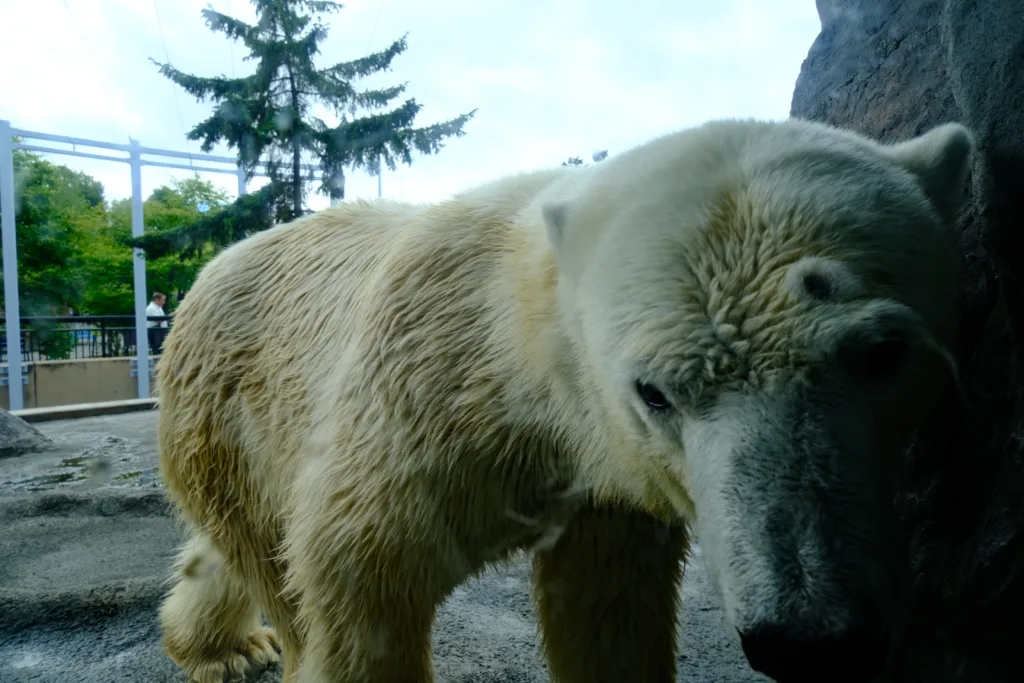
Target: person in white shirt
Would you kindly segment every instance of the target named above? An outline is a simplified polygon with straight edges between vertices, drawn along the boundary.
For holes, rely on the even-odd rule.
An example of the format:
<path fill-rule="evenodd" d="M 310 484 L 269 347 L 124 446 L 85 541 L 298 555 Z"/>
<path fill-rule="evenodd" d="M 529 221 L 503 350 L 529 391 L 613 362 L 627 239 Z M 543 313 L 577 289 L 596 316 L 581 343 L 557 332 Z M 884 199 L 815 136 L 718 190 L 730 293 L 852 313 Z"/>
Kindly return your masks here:
<path fill-rule="evenodd" d="M 168 325 L 167 320 L 161 321 L 147 320 L 147 328 L 150 350 L 152 354 L 157 355 L 160 353 L 164 337 L 166 336 Z M 147 317 L 156 316 L 166 316 L 164 309 L 166 301 L 166 295 L 160 292 L 154 292 L 151 302 L 147 305 L 146 312 Z"/>

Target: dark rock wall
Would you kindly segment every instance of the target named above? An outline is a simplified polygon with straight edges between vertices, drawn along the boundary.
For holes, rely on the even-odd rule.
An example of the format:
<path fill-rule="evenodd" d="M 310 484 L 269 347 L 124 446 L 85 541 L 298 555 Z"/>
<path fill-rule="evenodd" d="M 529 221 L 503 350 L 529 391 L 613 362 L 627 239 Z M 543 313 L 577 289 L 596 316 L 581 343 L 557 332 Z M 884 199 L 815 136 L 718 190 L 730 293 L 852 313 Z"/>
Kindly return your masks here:
<path fill-rule="evenodd" d="M 906 139 L 944 121 L 957 120 L 972 128 L 979 146 L 973 165 L 970 195 L 960 226 L 966 272 L 963 292 L 965 312 L 957 351 L 961 381 L 923 428 L 912 451 L 903 502 L 917 580 L 915 618 L 897 652 L 891 677 L 894 682 L 1024 681 L 1024 446 L 1024 224 L 1024 0 L 817 0 L 822 29 L 803 65 L 792 101 L 791 115 L 848 127 L 886 142 Z"/>
<path fill-rule="evenodd" d="M 959 119 L 959 111 L 953 97 L 946 71 L 946 49 L 940 38 L 943 0 L 818 0 L 817 5 L 823 29 L 810 50 L 797 81 L 791 113 L 795 116 L 846 126 L 884 141 L 901 139 L 915 135 L 940 122 Z"/>

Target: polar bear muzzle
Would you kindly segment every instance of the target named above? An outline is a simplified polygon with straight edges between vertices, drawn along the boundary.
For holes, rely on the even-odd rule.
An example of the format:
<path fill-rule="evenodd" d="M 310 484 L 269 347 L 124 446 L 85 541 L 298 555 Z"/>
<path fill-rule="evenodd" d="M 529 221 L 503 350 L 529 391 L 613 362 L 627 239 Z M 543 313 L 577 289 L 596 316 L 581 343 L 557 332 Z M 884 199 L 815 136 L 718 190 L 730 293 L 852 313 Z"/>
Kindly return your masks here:
<path fill-rule="evenodd" d="M 714 586 L 722 601 L 729 624 L 737 630 L 751 666 L 783 683 L 802 680 L 786 667 L 832 680 L 866 680 L 867 673 L 884 665 L 889 629 L 903 617 L 906 576 L 900 560 L 901 543 L 887 467 L 892 450 L 884 426 L 874 419 L 868 402 L 849 398 L 838 386 L 825 384 L 784 390 L 764 395 L 725 394 L 702 417 L 685 419 L 686 474 L 696 509 L 696 533 Z M 895 342 L 885 341 L 871 349 L 881 370 L 897 362 Z"/>

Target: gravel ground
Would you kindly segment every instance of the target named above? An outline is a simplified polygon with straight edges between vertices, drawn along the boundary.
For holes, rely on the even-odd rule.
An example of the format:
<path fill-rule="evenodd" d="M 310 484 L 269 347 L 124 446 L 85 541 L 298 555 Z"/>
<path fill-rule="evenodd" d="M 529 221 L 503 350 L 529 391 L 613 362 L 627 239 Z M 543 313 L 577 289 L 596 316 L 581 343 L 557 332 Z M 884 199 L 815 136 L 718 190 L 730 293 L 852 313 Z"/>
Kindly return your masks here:
<path fill-rule="evenodd" d="M 108 683 L 135 681 L 183 683 L 185 679 L 160 650 L 155 610 L 173 550 L 181 538 L 181 529 L 167 514 L 156 466 L 155 411 L 37 424 L 56 446 L 50 451 L 0 460 L 0 637 L 0 681 Z M 529 596 L 529 565 L 526 559 L 487 572 L 456 590 L 439 612 L 433 635 L 435 666 L 439 683 L 542 683 L 548 680 Z M 749 669 L 723 621 L 707 582 L 698 548 L 684 584 L 679 681 L 723 683 L 767 682 Z M 259 683 L 279 682 L 279 671 L 271 669 L 258 678 Z"/>

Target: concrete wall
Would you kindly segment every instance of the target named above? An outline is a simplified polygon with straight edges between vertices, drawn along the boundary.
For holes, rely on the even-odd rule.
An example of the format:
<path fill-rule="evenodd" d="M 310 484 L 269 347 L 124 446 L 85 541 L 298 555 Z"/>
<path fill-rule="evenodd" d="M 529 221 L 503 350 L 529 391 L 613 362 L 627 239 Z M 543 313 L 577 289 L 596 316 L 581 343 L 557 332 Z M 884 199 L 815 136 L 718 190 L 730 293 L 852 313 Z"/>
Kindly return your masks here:
<path fill-rule="evenodd" d="M 137 378 L 130 375 L 130 358 L 98 358 L 63 361 L 39 361 L 22 364 L 22 370 L 29 382 L 23 386 L 24 409 L 87 403 L 114 401 L 138 398 Z M 0 387 L 0 408 L 9 409 L 8 386 Z M 150 382 L 150 394 L 155 397 L 155 363 Z"/>

